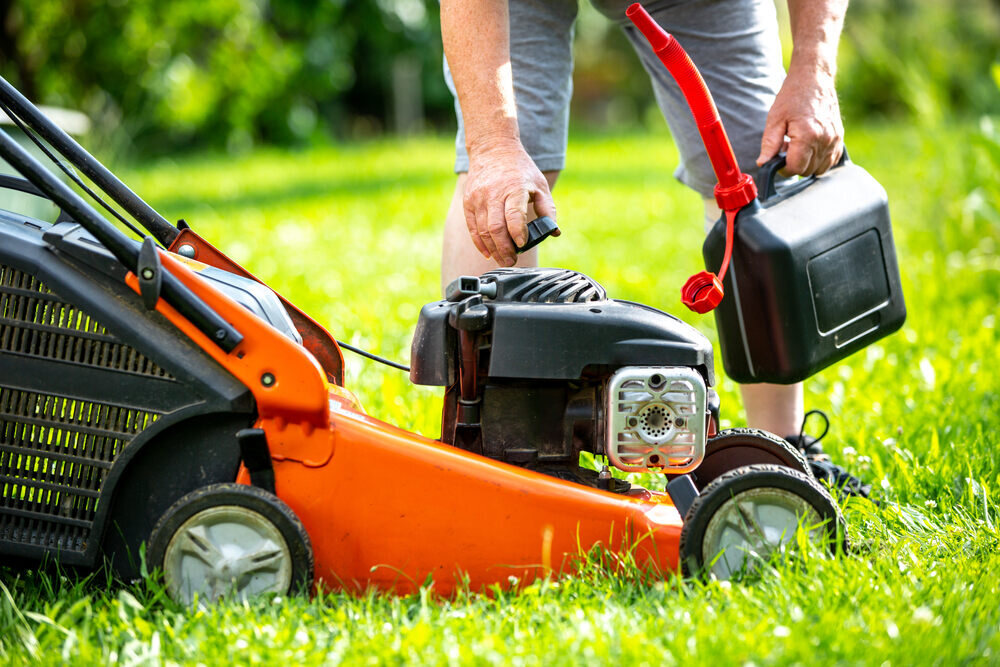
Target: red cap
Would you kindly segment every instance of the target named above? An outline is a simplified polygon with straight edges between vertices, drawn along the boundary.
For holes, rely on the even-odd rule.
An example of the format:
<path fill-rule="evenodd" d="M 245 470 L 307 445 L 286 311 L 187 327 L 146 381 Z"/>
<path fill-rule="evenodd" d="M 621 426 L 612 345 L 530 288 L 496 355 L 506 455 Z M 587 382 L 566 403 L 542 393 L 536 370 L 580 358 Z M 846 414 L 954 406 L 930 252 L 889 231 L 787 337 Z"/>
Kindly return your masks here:
<path fill-rule="evenodd" d="M 702 271 L 688 279 L 681 291 L 682 302 L 690 309 L 700 314 L 709 312 L 719 305 L 724 295 L 722 283 L 716 275 L 707 271 Z"/>
<path fill-rule="evenodd" d="M 724 187 L 721 183 L 717 183 L 714 189 L 714 193 L 717 204 L 722 210 L 727 211 L 742 209 L 756 198 L 758 193 L 754 182 L 750 175 L 745 173 L 740 173 L 739 179 L 735 185 Z"/>

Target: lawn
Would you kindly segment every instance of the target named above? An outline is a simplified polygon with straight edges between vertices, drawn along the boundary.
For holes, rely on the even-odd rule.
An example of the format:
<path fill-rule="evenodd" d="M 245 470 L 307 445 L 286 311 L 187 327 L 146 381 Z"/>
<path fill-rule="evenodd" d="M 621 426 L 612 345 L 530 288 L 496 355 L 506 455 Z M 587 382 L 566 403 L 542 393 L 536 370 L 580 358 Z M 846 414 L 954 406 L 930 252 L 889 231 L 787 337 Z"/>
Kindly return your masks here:
<path fill-rule="evenodd" d="M 427 589 L 408 598 L 379 594 L 225 602 L 198 612 L 167 601 L 157 579 L 112 586 L 66 574 L 0 570 L 0 662 L 161 662 L 577 664 L 845 663 L 882 665 L 992 663 L 1000 660 L 1000 596 L 998 538 L 1000 475 L 1000 372 L 996 315 L 1000 291 L 1000 144 L 990 127 L 967 123 L 949 129 L 855 125 L 848 139 L 852 157 L 885 185 L 890 197 L 909 319 L 901 331 L 820 374 L 807 384 L 807 406 L 828 412 L 833 426 L 824 444 L 834 457 L 874 485 L 878 505 L 857 501 L 845 505 L 856 555 L 783 564 L 756 580 L 730 584 L 678 580 L 643 584 L 629 571 L 611 573 L 593 561 L 572 578 L 534 582 L 518 594 L 465 592 L 444 600 Z M 170 219 L 182 218 L 346 341 L 394 359 L 408 360 L 411 332 L 420 306 L 438 296 L 439 227 L 451 192 L 450 139 L 425 138 L 285 152 L 265 149 L 240 158 L 196 156 L 124 169 L 127 181 Z M 700 202 L 671 178 L 677 154 L 666 134 L 575 137 L 567 170 L 556 191 L 563 236 L 543 244 L 543 264 L 579 269 L 602 282 L 611 296 L 649 303 L 685 318 L 715 340 L 711 319 L 681 310 L 679 285 L 700 266 Z M 411 386 L 404 374 L 348 354 L 347 382 L 373 415 L 436 437 L 441 403 L 439 392 Z M 723 426 L 744 423 L 735 384 L 721 380 Z"/>

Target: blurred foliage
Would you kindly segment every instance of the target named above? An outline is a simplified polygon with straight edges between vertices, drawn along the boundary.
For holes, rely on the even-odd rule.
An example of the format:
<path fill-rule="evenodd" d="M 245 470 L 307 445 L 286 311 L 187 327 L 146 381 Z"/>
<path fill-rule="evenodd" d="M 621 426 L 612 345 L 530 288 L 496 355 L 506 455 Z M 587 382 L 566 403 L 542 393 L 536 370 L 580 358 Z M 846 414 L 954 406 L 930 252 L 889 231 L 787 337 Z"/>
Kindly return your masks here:
<path fill-rule="evenodd" d="M 453 128 L 452 101 L 442 79 L 438 0 L 0 0 L 0 72 L 36 101 L 81 109 L 94 119 L 100 139 L 113 139 L 142 152 L 173 152 L 188 146 L 226 147 L 237 152 L 256 143 L 295 144 L 331 137 L 366 136 L 388 129 Z M 946 117 L 979 115 L 1000 109 L 1000 94 L 991 82 L 990 69 L 1000 63 L 1000 0 L 964 0 L 958 4 L 932 0 L 852 0 L 841 45 L 839 85 L 843 110 L 849 122 L 877 116 L 933 124 Z M 577 29 L 574 122 L 589 127 L 633 127 L 648 119 L 650 127 L 663 127 L 642 69 L 618 27 L 582 0 Z M 427 123 L 400 123 L 400 113 Z"/>
<path fill-rule="evenodd" d="M 850 5 L 841 49 L 839 81 L 842 108 L 848 117 L 858 118 L 876 115 L 914 119 L 933 125 L 947 116 L 994 113 L 1000 108 L 1000 94 L 990 75 L 991 68 L 1000 63 L 1000 2 L 996 0 L 967 0 L 952 3 L 933 0 L 856 0 Z"/>
<path fill-rule="evenodd" d="M 995 113 L 1000 107 L 1000 93 L 990 78 L 991 67 L 1000 67 L 1000 0 L 963 0 L 959 3 L 936 0 L 851 0 L 840 45 L 838 85 L 842 111 L 847 121 L 878 118 L 915 121 L 930 125 L 949 117 Z M 581 0 L 576 57 L 574 116 L 582 122 L 610 127 L 631 126 L 646 119 L 651 128 L 664 127 L 650 92 L 648 79 L 621 31 Z M 784 0 L 776 0 L 781 21 L 786 65 L 792 51 Z"/>
<path fill-rule="evenodd" d="M 130 138 L 139 149 L 197 144 L 242 148 L 255 142 L 286 143 L 312 139 L 327 132 L 348 132 L 359 118 L 375 131 L 387 116 L 390 70 L 396 57 L 418 60 L 430 102 L 450 107 L 450 98 L 440 78 L 440 39 L 436 30 L 438 6 L 436 0 L 380 0 L 371 3 L 340 0 L 19 0 L 0 0 L 0 71 L 32 99 L 82 109 L 97 120 L 96 126 Z"/>

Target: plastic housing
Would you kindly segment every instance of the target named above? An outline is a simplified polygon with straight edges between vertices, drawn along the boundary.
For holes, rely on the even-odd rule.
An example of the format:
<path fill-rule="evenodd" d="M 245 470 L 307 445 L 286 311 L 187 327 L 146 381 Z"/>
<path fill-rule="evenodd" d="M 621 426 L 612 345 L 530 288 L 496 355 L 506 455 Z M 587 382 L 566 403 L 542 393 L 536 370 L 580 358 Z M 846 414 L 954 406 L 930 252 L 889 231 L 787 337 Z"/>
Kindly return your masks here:
<path fill-rule="evenodd" d="M 789 384 L 798 382 L 900 328 L 906 315 L 885 189 L 862 168 L 848 160 L 820 177 L 808 178 L 777 191 L 768 182 L 762 190 L 762 202 L 745 207 L 737 214 L 732 262 L 724 281 L 725 297 L 715 311 L 724 368 L 730 377 L 741 383 L 766 382 Z M 712 227 L 702 249 L 708 268 L 721 264 L 725 242 L 725 217 Z"/>

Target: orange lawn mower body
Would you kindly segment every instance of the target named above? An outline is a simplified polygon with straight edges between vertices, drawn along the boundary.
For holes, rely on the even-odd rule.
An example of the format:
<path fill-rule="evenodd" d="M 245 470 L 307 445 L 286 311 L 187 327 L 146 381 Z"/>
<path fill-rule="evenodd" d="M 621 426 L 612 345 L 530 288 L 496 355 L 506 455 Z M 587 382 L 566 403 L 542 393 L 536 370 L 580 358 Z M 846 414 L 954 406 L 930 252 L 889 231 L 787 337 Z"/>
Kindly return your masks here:
<path fill-rule="evenodd" d="M 372 588 L 408 593 L 429 581 L 445 595 L 461 585 L 477 591 L 572 571 L 595 546 L 660 577 L 681 568 L 727 577 L 785 544 L 804 523 L 811 535 L 834 536 L 841 522 L 836 505 L 813 478 L 803 457 L 780 438 L 744 429 L 720 432 L 711 344 L 696 329 L 654 308 L 608 298 L 600 284 L 576 272 L 554 269 L 503 269 L 459 280 L 420 312 L 412 349 L 411 381 L 445 388 L 441 438 L 430 439 L 373 418 L 343 385 L 343 357 L 334 336 L 196 234 L 186 223 L 169 224 L 2 79 L 0 105 L 30 138 L 39 134 L 150 233 L 140 243 L 129 238 L 8 137 L 0 133 L 0 153 L 25 179 L 2 177 L 1 186 L 52 200 L 62 211 L 54 224 L 0 209 L 0 550 L 5 564 L 50 561 L 90 569 L 106 561 L 125 580 L 139 574 L 144 544 L 147 567 L 163 569 L 171 595 L 183 601 L 229 594 L 281 593 L 315 587 L 359 592 Z M 666 491 L 646 490 L 610 473 L 611 469 L 662 474 Z M 728 173 L 735 184 L 723 193 L 728 207 L 747 180 Z M 554 223 L 533 221 L 534 243 L 553 231 Z M 583 453 L 604 464 L 598 471 L 580 465 Z"/>
<path fill-rule="evenodd" d="M 175 257 L 163 251 L 162 264 L 247 337 L 232 353 L 224 353 L 161 299 L 156 308 L 252 390 L 259 411 L 255 426 L 263 431 L 270 448 L 276 493 L 301 520 L 313 546 L 316 585 L 359 591 L 371 587 L 410 593 L 431 577 L 437 591 L 449 594 L 458 583 L 477 589 L 567 570 L 574 558 L 596 546 L 629 551 L 639 565 L 664 574 L 676 570 L 681 518 L 668 495 L 639 488 L 620 494 L 584 486 L 486 458 L 404 430 L 366 415 L 352 393 L 328 381 L 325 372 L 309 353 L 225 295 L 212 288 Z M 199 255 L 211 246 L 191 233 L 180 242 L 195 245 Z M 218 268 L 236 269 L 230 261 L 212 248 Z M 251 474 L 242 466 L 237 481 L 250 485 Z M 358 471 L 377 471 L 377 485 Z M 138 279 L 132 274 L 127 280 L 138 291 Z M 275 380 L 264 383 L 261 378 L 270 374 Z"/>

